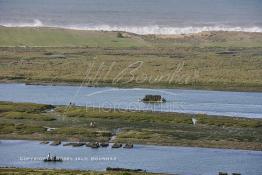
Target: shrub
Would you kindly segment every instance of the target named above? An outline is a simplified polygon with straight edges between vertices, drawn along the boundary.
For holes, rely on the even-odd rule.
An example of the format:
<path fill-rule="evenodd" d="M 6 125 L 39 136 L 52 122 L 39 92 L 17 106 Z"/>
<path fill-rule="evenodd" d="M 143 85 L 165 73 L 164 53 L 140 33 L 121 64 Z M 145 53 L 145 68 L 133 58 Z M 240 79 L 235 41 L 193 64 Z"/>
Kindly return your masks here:
<path fill-rule="evenodd" d="M 123 34 L 120 32 L 118 32 L 117 35 L 118 38 L 124 38 Z"/>

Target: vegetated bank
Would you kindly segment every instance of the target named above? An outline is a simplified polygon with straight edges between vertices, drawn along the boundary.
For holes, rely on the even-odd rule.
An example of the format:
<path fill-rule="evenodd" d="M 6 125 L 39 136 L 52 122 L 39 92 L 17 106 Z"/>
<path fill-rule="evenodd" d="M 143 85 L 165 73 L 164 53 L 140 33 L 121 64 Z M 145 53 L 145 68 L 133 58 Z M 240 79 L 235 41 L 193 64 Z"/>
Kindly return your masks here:
<path fill-rule="evenodd" d="M 15 82 L 61 84 L 69 84 L 76 85 L 82 83 L 87 86 L 143 87 L 182 88 L 245 91 L 262 91 L 262 33 L 231 32 L 203 32 L 198 34 L 186 35 L 170 35 L 166 36 L 156 35 L 145 35 L 145 36 L 122 32 L 82 31 L 64 29 L 50 28 L 18 28 L 0 27 L 0 82 Z"/>
<path fill-rule="evenodd" d="M 75 142 L 108 142 L 114 136 L 114 143 L 147 144 L 177 146 L 204 147 L 220 148 L 262 150 L 262 119 L 235 118 L 231 117 L 199 115 L 192 116 L 189 114 L 171 113 L 149 112 L 122 111 L 107 109 L 102 110 L 96 108 L 72 107 L 68 108 L 64 106 L 55 106 L 25 103 L 0 102 L 0 139 L 7 139 L 48 140 L 55 140 Z M 197 121 L 198 122 L 194 125 L 192 120 L 193 116 Z M 94 122 L 94 125 L 89 125 Z"/>

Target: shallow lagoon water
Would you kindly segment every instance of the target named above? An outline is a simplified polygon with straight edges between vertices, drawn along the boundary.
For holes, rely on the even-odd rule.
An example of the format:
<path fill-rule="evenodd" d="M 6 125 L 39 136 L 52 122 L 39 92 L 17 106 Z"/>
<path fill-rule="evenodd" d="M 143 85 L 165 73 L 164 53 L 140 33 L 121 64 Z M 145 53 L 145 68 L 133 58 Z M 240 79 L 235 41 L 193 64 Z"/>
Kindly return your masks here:
<path fill-rule="evenodd" d="M 256 151 L 235 150 L 219 149 L 196 148 L 157 146 L 134 145 L 134 149 L 130 149 L 118 148 L 120 149 L 104 148 L 94 149 L 86 147 L 54 146 L 40 144 L 38 141 L 26 141 L 2 140 L 0 143 L 0 166 L 2 167 L 6 166 L 38 168 L 80 169 L 83 170 L 104 170 L 108 167 L 132 168 L 133 169 L 140 168 L 150 172 L 175 173 L 185 175 L 211 175 L 218 174 L 219 171 L 226 172 L 238 172 L 244 175 L 262 175 L 262 151 Z M 66 161 L 53 163 L 52 162 L 46 163 L 39 159 L 45 157 L 50 153 L 59 157 L 64 157 Z M 30 160 L 33 158 L 38 159 L 39 160 Z"/>
<path fill-rule="evenodd" d="M 193 90 L 171 89 L 145 89 L 137 88 L 125 89 L 105 87 L 91 87 L 69 86 L 48 86 L 36 85 L 14 84 L 0 84 L 0 101 L 27 102 L 60 105 L 67 105 L 71 102 L 77 105 L 82 106 L 106 108 L 141 110 L 149 110 L 167 112 L 196 113 L 200 113 L 214 115 L 232 116 L 254 118 L 262 118 L 262 93 L 246 92 L 209 91 L 205 90 Z M 166 103 L 150 104 L 146 104 L 138 100 L 142 98 L 147 94 L 158 94 L 163 96 L 167 101 Z"/>

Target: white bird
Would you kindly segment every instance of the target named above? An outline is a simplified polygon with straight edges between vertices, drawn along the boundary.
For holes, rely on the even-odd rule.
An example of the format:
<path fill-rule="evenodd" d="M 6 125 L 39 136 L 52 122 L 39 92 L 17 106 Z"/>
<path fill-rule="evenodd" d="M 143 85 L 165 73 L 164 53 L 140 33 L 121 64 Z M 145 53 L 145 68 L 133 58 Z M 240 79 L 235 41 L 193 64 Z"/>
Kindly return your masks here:
<path fill-rule="evenodd" d="M 195 125 L 197 124 L 197 119 L 196 118 L 192 118 L 192 122 L 194 126 Z"/>

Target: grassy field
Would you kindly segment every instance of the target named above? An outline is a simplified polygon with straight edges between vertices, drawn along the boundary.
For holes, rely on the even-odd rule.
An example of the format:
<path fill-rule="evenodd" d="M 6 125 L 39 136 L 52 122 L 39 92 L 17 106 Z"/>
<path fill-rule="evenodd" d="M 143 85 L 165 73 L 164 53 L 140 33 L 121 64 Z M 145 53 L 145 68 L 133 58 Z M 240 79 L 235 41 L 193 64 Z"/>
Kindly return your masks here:
<path fill-rule="evenodd" d="M 136 172 L 119 172 L 109 171 L 101 172 L 89 171 L 71 170 L 61 170 L 43 169 L 37 169 L 13 168 L 0 168 L 0 175 L 40 175 L 71 175 L 75 174 L 80 175 L 162 175 L 160 174 L 154 173 L 150 173 L 140 172 L 142 173 Z"/>
<path fill-rule="evenodd" d="M 77 46 L 86 47 L 140 47 L 147 46 L 146 42 L 138 37 L 129 37 L 127 38 L 117 37 L 117 33 L 111 32 L 104 32 L 82 31 L 61 29 L 49 28 L 14 28 L 0 27 L 0 47 L 11 46 L 28 46 L 33 47 L 37 46 L 44 47 L 79 47 Z"/>
<path fill-rule="evenodd" d="M 116 135 L 114 142 L 127 143 L 167 145 L 189 146 L 244 149 L 257 150 L 262 150 L 262 119 L 253 119 L 222 117 L 199 115 L 196 116 L 198 122 L 197 126 L 192 124 L 192 116 L 189 114 L 167 113 L 119 111 L 105 110 L 91 108 L 77 107 L 66 108 L 63 106 L 40 105 L 27 103 L 20 103 L 0 102 L 0 139 L 19 139 L 42 140 L 53 140 L 72 141 L 76 142 L 81 141 L 85 142 L 92 141 L 109 141 L 112 136 Z M 90 127 L 90 122 L 95 122 L 95 127 Z M 47 131 L 47 128 L 56 128 L 55 130 Z"/>
<path fill-rule="evenodd" d="M 91 86 L 146 87 L 183 88 L 190 88 L 224 90 L 255 91 L 262 91 L 262 33 L 226 32 L 205 32 L 193 35 L 163 36 L 148 35 L 144 36 L 121 32 L 113 32 L 83 31 L 48 28 L 12 28 L 0 27 L 0 82 L 9 82 L 46 83 L 57 84 L 61 83 L 70 84 L 82 84 Z"/>

